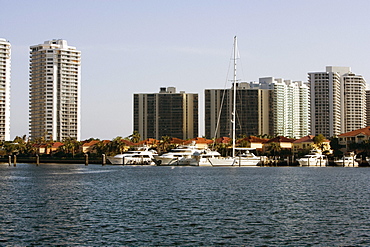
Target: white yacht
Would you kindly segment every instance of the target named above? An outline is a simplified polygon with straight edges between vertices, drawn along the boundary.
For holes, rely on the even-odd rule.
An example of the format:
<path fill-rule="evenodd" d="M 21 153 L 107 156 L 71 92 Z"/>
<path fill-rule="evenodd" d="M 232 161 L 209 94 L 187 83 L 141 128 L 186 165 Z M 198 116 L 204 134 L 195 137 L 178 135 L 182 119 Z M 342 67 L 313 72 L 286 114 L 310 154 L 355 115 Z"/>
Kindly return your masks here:
<path fill-rule="evenodd" d="M 241 151 L 235 158 L 235 162 L 234 166 L 240 166 L 257 167 L 261 161 L 262 157 L 258 156 L 257 156 L 253 153 L 249 151 L 254 150 L 256 149 L 248 148 L 236 148 L 237 151 Z"/>
<path fill-rule="evenodd" d="M 185 166 L 198 166 L 198 161 L 201 154 L 203 150 L 196 147 L 197 146 L 192 145 L 190 146 L 181 146 L 177 148 L 173 149 L 168 152 L 161 155 L 155 157 L 155 161 L 156 165 L 163 166 L 170 166 L 174 165 Z"/>
<path fill-rule="evenodd" d="M 219 160 L 224 159 L 219 152 L 211 150 L 204 150 L 199 156 L 198 161 L 198 165 L 201 166 L 213 166 L 213 162 L 210 160 Z"/>
<path fill-rule="evenodd" d="M 210 158 L 208 159 L 212 166 L 231 166 L 250 167 L 257 167 L 261 161 L 262 157 L 257 156 L 253 153 L 249 151 L 254 150 L 256 149 L 250 148 L 235 148 L 236 151 L 239 151 L 239 155 L 238 153 L 235 157 L 216 157 Z"/>
<path fill-rule="evenodd" d="M 356 160 L 356 155 L 350 154 L 352 155 L 346 156 L 344 156 L 340 159 L 334 161 L 334 162 L 337 166 L 350 167 L 358 167 L 359 165 L 359 164 Z"/>
<path fill-rule="evenodd" d="M 136 149 L 138 150 L 129 151 L 122 154 L 119 154 L 115 156 L 109 156 L 107 157 L 111 164 L 120 165 L 155 165 L 155 164 L 154 160 L 157 155 L 156 151 L 155 150 L 151 150 L 150 151 L 148 147 L 144 147 L 140 148 Z"/>
<path fill-rule="evenodd" d="M 310 154 L 308 154 L 301 158 L 297 159 L 298 162 L 300 166 L 306 166 L 319 167 L 323 167 L 327 166 L 328 162 L 327 157 L 317 150 L 312 150 Z"/>

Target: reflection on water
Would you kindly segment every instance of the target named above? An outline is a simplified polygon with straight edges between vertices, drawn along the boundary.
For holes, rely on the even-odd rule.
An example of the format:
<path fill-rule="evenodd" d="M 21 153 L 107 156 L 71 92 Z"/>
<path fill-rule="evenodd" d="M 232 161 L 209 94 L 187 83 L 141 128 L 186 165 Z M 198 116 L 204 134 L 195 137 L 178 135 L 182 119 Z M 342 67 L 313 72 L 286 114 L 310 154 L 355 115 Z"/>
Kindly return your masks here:
<path fill-rule="evenodd" d="M 303 167 L 281 168 L 255 168 L 169 167 L 136 167 L 85 165 L 34 165 L 20 164 L 15 167 L 0 164 L 0 208 L 0 245 L 10 246 L 49 245 L 84 245 L 88 246 L 105 245 L 123 245 L 136 246 L 159 245 L 163 246 L 236 245 L 317 245 L 370 246 L 370 193 L 369 185 L 370 169 L 352 168 L 309 168 Z"/>

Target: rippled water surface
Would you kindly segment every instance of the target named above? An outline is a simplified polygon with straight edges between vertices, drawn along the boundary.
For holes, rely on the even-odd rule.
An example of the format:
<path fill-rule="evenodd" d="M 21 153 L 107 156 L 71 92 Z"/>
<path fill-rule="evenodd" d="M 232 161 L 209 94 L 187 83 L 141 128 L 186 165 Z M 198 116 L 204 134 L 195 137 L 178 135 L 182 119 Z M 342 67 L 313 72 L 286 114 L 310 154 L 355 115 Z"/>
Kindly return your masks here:
<path fill-rule="evenodd" d="M 236 246 L 312 245 L 331 246 L 370 246 L 370 168 L 313 168 L 309 167 L 275 168 L 151 167 L 143 167 L 51 164 L 37 166 L 29 164 L 19 164 L 16 167 L 0 164 L 0 246 L 43 246 L 47 245 L 70 246 L 97 246 L 101 245 L 122 246 L 213 246 L 217 245 Z"/>

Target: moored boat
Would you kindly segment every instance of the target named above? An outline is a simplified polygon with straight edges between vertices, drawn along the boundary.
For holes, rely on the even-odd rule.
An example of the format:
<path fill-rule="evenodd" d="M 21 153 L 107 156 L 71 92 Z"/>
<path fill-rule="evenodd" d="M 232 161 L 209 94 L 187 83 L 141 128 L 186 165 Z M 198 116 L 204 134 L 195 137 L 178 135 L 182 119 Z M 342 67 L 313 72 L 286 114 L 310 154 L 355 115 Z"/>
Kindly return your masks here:
<path fill-rule="evenodd" d="M 345 156 L 344 156 L 340 159 L 334 161 L 334 162 L 337 166 L 350 167 L 358 167 L 359 165 L 359 164 L 356 160 L 356 155 L 352 154 L 349 155 Z"/>
<path fill-rule="evenodd" d="M 264 157 L 257 156 L 253 153 L 249 151 L 254 150 L 256 149 L 250 148 L 235 148 L 236 151 L 240 153 L 235 156 L 236 157 L 217 157 L 209 158 L 209 162 L 210 162 L 212 166 L 230 166 L 251 167 L 255 167 L 259 166 L 261 161 Z"/>
<path fill-rule="evenodd" d="M 154 150 L 149 150 L 148 147 L 141 147 L 136 150 L 128 151 L 122 154 L 120 154 L 113 156 L 109 156 L 107 157 L 111 164 L 118 165 L 155 165 L 155 164 L 154 160 L 157 155 L 156 151 Z"/>
<path fill-rule="evenodd" d="M 326 156 L 321 154 L 322 153 L 317 150 L 312 150 L 310 154 L 308 154 L 301 158 L 297 159 L 298 162 L 300 166 L 323 167 L 326 167 L 328 163 L 328 160 Z"/>
<path fill-rule="evenodd" d="M 203 150 L 199 149 L 194 145 L 190 145 L 192 146 L 181 146 L 177 148 L 173 149 L 168 152 L 161 155 L 155 157 L 155 161 L 156 165 L 163 166 L 196 166 L 198 165 L 198 159 L 199 161 L 198 155 L 199 157 Z"/>
<path fill-rule="evenodd" d="M 214 166 L 215 162 L 217 164 L 219 164 L 227 158 L 222 157 L 220 153 L 216 151 L 210 150 L 204 150 L 199 156 L 198 161 L 199 159 L 198 165 L 201 166 Z"/>
<path fill-rule="evenodd" d="M 256 149 L 248 148 L 236 148 L 237 151 L 241 151 L 235 158 L 235 166 L 242 166 L 255 167 L 259 166 L 261 161 L 262 157 L 258 156 L 251 152 L 250 151 Z"/>

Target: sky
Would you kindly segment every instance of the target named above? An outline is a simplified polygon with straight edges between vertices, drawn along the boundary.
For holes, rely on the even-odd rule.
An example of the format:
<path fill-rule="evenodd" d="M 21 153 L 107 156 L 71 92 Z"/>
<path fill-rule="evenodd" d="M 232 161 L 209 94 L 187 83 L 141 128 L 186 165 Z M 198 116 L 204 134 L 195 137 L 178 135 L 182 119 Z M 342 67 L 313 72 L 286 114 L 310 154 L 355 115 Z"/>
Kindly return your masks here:
<path fill-rule="evenodd" d="M 184 1 L 176 0 L 65 0 L 61 1 L 27 0 L 0 0 L 0 37 L 8 40 L 12 46 L 11 89 L 11 138 L 28 134 L 29 47 L 53 39 L 63 39 L 81 51 L 82 77 L 81 92 L 81 139 L 97 138 L 110 140 L 118 136 L 126 137 L 133 133 L 133 93 L 158 93 L 160 87 L 176 87 L 178 92 L 199 93 L 199 136 L 204 135 L 204 89 L 221 89 L 229 86 L 228 70 L 233 48 L 233 37 L 237 35 L 239 52 L 238 79 L 244 81 L 258 81 L 258 78 L 267 76 L 307 82 L 307 73 L 325 71 L 326 66 L 349 66 L 355 74 L 363 75 L 370 83 L 370 1 L 366 0 L 191 0 Z"/>

